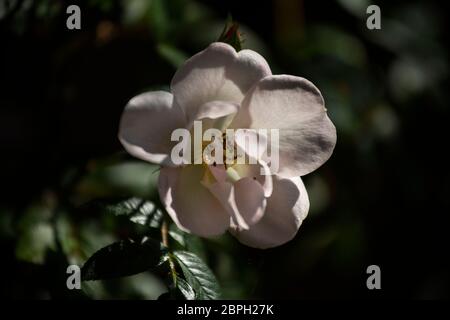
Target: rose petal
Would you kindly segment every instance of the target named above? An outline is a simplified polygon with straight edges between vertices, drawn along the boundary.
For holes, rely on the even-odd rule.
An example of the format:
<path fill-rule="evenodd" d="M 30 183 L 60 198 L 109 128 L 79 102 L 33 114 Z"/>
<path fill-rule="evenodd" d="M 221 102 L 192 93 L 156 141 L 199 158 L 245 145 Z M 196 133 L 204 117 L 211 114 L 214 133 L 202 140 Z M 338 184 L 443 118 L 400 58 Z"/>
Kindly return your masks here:
<path fill-rule="evenodd" d="M 219 182 L 209 185 L 208 188 L 215 197 L 220 201 L 222 205 L 229 213 L 231 217 L 231 224 L 239 230 L 244 230 L 248 228 L 259 221 L 263 215 L 266 205 L 266 200 L 264 196 L 264 191 L 261 185 L 256 181 L 251 178 L 243 178 L 234 183 L 226 182 Z"/>
<path fill-rule="evenodd" d="M 236 145 L 239 153 L 244 153 L 253 158 L 253 159 L 261 160 L 266 151 L 267 147 L 267 135 L 254 129 L 237 129 L 234 134 L 235 140 Z M 241 156 L 238 154 L 238 158 Z"/>
<path fill-rule="evenodd" d="M 269 248 L 281 245 L 293 239 L 306 216 L 309 209 L 309 201 L 307 193 L 302 180 L 298 177 L 287 179 L 274 176 L 274 189 L 272 195 L 268 200 L 267 206 L 264 214 L 260 221 L 254 225 L 248 230 L 239 231 L 236 227 L 231 226 L 230 231 L 241 243 L 249 246 L 262 249 Z"/>
<path fill-rule="evenodd" d="M 227 128 L 235 116 L 239 109 L 239 105 L 235 103 L 226 102 L 222 101 L 211 101 L 204 104 L 198 109 L 197 113 L 194 118 L 194 120 L 201 120 L 203 130 L 206 130 L 210 128 L 214 128 L 218 129 L 222 131 Z M 187 126 L 190 127 L 191 124 Z"/>
<path fill-rule="evenodd" d="M 264 195 L 264 190 L 260 183 L 252 178 L 247 177 L 237 181 L 233 184 L 234 190 L 234 198 L 238 209 L 240 214 L 243 218 L 247 225 L 251 226 L 258 222 L 263 216 L 267 203 L 267 201 Z"/>
<path fill-rule="evenodd" d="M 171 138 L 172 131 L 177 128 L 184 128 L 186 125 L 185 117 L 182 109 L 174 103 L 172 94 L 161 91 L 154 91 L 141 94 L 131 99 L 125 108 L 121 118 L 119 130 L 119 139 L 126 150 L 132 155 L 143 160 L 159 164 L 168 165 L 172 165 L 170 158 L 171 149 L 173 145 Z"/>
<path fill-rule="evenodd" d="M 263 188 L 265 197 L 269 197 L 272 193 L 273 189 L 272 176 L 269 168 L 264 161 L 258 161 L 258 164 L 236 164 L 231 167 L 231 169 L 235 170 L 239 177 L 248 177 L 253 179 L 260 183 Z"/>
<path fill-rule="evenodd" d="M 161 200 L 164 205 L 166 210 L 180 229 L 200 236 L 207 237 L 219 235 L 224 233 L 228 227 L 230 218 L 229 213 L 225 210 L 221 204 L 201 182 L 205 173 L 205 166 L 201 165 L 188 165 L 188 166 L 176 168 L 162 167 L 159 179 L 159 192 Z"/>
<path fill-rule="evenodd" d="M 235 128 L 279 129 L 279 171 L 274 173 L 286 177 L 301 176 L 313 171 L 323 164 L 331 155 L 336 143 L 336 129 L 327 115 L 322 96 L 319 90 L 308 80 L 298 77 L 286 75 L 277 75 L 264 78 L 248 92 L 231 126 Z M 268 139 L 270 141 L 270 132 Z"/>
<path fill-rule="evenodd" d="M 174 76 L 171 83 L 171 91 L 174 95 L 176 100 L 184 110 L 190 123 L 195 118 L 198 108 L 207 102 L 217 100 L 232 102 L 240 104 L 246 92 L 259 80 L 266 76 L 271 74 L 270 68 L 264 58 L 254 51 L 248 50 L 243 50 L 238 53 L 230 45 L 223 43 L 217 42 L 211 44 L 204 50 L 187 60 L 184 65 L 180 67 Z"/>

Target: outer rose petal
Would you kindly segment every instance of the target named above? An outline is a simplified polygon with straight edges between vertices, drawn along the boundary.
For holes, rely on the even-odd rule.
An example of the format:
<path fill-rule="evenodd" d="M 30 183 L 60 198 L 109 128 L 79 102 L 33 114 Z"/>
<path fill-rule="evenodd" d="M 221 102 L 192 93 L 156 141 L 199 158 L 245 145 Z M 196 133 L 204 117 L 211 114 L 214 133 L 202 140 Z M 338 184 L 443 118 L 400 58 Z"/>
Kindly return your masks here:
<path fill-rule="evenodd" d="M 267 203 L 267 201 L 264 195 L 264 190 L 260 183 L 251 178 L 247 177 L 242 179 L 241 179 L 234 183 L 234 195 L 237 206 L 241 215 L 250 227 L 259 221 L 263 216 Z"/>
<path fill-rule="evenodd" d="M 273 172 L 284 177 L 302 176 L 313 171 L 323 164 L 331 155 L 336 143 L 336 129 L 327 115 L 322 96 L 319 90 L 310 82 L 303 78 L 286 75 L 276 75 L 264 78 L 248 92 L 235 119 L 231 125 L 233 128 L 279 129 L 279 172 Z"/>
<path fill-rule="evenodd" d="M 255 225 L 251 226 L 249 230 L 239 231 L 232 227 L 230 231 L 241 243 L 253 247 L 262 249 L 269 248 L 281 245 L 291 240 L 296 234 L 309 209 L 309 201 L 307 193 L 302 180 L 298 177 L 288 179 L 284 179 L 274 175 L 273 185 L 274 189 L 271 197 L 269 198 L 265 213 L 261 220 Z"/>
<path fill-rule="evenodd" d="M 170 216 L 180 229 L 200 236 L 207 237 L 223 234 L 228 229 L 230 217 L 228 213 L 206 187 L 202 185 L 201 181 L 205 172 L 205 167 L 200 165 L 190 165 L 183 167 L 173 168 L 163 167 L 160 172 L 158 188 L 161 200 Z"/>
<path fill-rule="evenodd" d="M 172 165 L 170 158 L 171 149 L 173 144 L 171 141 L 171 134 L 174 129 L 179 128 L 184 128 L 186 124 L 185 116 L 181 108 L 174 103 L 172 94 L 161 91 L 154 91 L 141 94 L 131 99 L 126 106 L 121 118 L 119 132 L 119 139 L 126 150 L 132 155 L 143 160 L 164 165 Z"/>
<path fill-rule="evenodd" d="M 240 104 L 246 92 L 259 80 L 266 76 L 271 74 L 270 68 L 264 58 L 257 53 L 251 50 L 243 50 L 237 53 L 234 48 L 229 45 L 224 43 L 217 42 L 211 44 L 204 50 L 198 53 L 186 61 L 184 65 L 180 67 L 174 76 L 171 83 L 171 90 L 174 95 L 176 100 L 184 110 L 187 116 L 189 122 L 194 119 L 199 107 L 208 101 L 218 100 L 237 103 Z"/>

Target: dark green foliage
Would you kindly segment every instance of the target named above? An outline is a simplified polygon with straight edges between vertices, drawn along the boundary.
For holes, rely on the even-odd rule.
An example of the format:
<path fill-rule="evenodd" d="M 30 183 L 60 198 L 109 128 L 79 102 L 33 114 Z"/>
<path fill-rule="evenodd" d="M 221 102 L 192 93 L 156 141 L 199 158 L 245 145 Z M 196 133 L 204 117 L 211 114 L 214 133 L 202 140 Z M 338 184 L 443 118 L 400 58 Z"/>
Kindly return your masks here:
<path fill-rule="evenodd" d="M 161 245 L 155 241 L 148 239 L 139 244 L 128 240 L 114 243 L 101 249 L 92 255 L 82 267 L 82 280 L 100 280 L 133 275 L 139 273 L 143 272 L 155 267 L 159 264 L 162 254 Z"/>
<path fill-rule="evenodd" d="M 214 275 L 205 263 L 197 256 L 191 252 L 183 251 L 175 251 L 174 255 L 183 272 L 187 282 L 191 285 L 195 292 L 195 298 L 203 300 L 216 299 L 220 298 L 220 290 L 216 279 Z"/>

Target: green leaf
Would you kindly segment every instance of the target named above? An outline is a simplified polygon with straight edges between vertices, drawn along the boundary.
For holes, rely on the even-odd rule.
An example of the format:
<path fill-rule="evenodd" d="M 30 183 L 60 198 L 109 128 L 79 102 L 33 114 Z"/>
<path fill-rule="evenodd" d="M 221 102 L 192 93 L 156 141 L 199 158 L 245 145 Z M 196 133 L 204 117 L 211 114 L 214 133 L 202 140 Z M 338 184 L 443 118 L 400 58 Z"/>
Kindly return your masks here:
<path fill-rule="evenodd" d="M 49 206 L 42 204 L 34 204 L 28 208 L 18 222 L 17 231 L 18 240 L 15 253 L 17 258 L 18 259 L 37 264 L 43 264 L 48 250 L 55 250 L 56 248 L 54 228 L 51 223 L 52 214 L 52 210 Z"/>
<path fill-rule="evenodd" d="M 185 237 L 184 236 L 181 230 L 172 228 L 173 225 L 170 226 L 171 230 L 168 231 L 168 233 L 172 239 L 176 241 L 178 244 L 184 248 L 186 247 Z"/>
<path fill-rule="evenodd" d="M 192 287 L 185 280 L 181 278 L 177 278 L 177 287 L 175 288 L 172 287 L 169 292 L 166 292 L 162 294 L 158 297 L 158 300 L 195 300 L 195 293 Z"/>
<path fill-rule="evenodd" d="M 195 300 L 196 295 L 193 289 L 184 279 L 180 278 L 178 278 L 177 281 L 177 286 L 179 290 L 183 296 L 186 300 Z"/>
<path fill-rule="evenodd" d="M 169 34 L 170 27 L 170 23 L 171 23 L 167 6 L 167 1 L 161 0 L 154 0 L 150 1 L 149 12 L 149 16 L 150 30 L 152 30 L 152 33 L 158 40 L 162 40 L 167 38 Z"/>
<path fill-rule="evenodd" d="M 87 167 L 88 172 L 80 179 L 75 188 L 76 193 L 82 202 L 86 203 L 95 199 L 101 198 L 126 197 L 137 196 L 143 198 L 153 198 L 157 193 L 157 182 L 159 174 L 159 166 L 135 160 L 125 161 L 117 160 L 107 161 L 101 159 L 91 161 Z"/>
<path fill-rule="evenodd" d="M 188 57 L 185 53 L 173 46 L 169 44 L 162 43 L 157 45 L 157 50 L 160 56 L 170 63 L 175 69 L 179 68 L 188 58 Z"/>
<path fill-rule="evenodd" d="M 187 282 L 195 290 L 195 298 L 202 300 L 218 299 L 220 296 L 220 288 L 214 275 L 205 263 L 197 256 L 191 252 L 183 251 L 175 251 L 173 254 L 182 270 Z"/>
<path fill-rule="evenodd" d="M 205 247 L 202 239 L 194 235 L 184 232 L 178 228 L 175 224 L 171 224 L 168 232 L 171 238 L 175 240 L 177 244 L 178 244 L 185 250 L 191 252 L 195 254 L 202 259 L 206 259 Z"/>
<path fill-rule="evenodd" d="M 55 233 L 60 244 L 63 252 L 71 263 L 72 264 L 76 264 L 76 260 L 75 256 L 78 256 L 79 252 L 79 242 L 77 237 L 75 234 L 73 226 L 69 216 L 66 212 L 60 211 L 56 217 L 55 226 Z"/>
<path fill-rule="evenodd" d="M 150 201 L 134 197 L 128 199 L 119 201 L 114 203 L 110 203 L 105 205 L 105 210 L 117 216 L 122 215 L 128 216 L 131 221 L 138 224 L 155 228 L 159 228 L 163 218 L 163 214 L 161 210 L 157 209 L 156 205 Z"/>
<path fill-rule="evenodd" d="M 81 272 L 82 281 L 91 280 L 97 280 L 108 279 L 132 275 L 140 273 L 150 269 L 158 265 L 163 254 L 163 249 L 160 243 L 150 239 L 148 239 L 141 243 L 132 242 L 131 240 L 125 240 L 114 243 L 101 249 L 92 255 L 83 266 Z"/>
<path fill-rule="evenodd" d="M 48 249 L 55 249 L 54 238 L 54 234 L 53 229 L 51 225 L 47 223 L 39 223 L 34 226 L 34 228 L 31 228 L 25 233 L 20 237 L 16 248 L 16 256 L 18 259 L 26 261 L 37 264 L 41 264 L 44 263 L 46 253 Z"/>

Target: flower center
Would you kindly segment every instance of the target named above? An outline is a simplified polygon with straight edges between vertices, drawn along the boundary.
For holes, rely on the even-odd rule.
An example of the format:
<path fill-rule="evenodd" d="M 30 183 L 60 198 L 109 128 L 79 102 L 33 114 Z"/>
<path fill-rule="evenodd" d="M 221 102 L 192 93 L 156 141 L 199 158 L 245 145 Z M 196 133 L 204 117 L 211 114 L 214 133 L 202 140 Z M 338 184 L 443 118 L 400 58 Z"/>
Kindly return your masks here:
<path fill-rule="evenodd" d="M 237 156 L 237 149 L 232 136 L 227 136 L 224 131 L 220 140 L 216 138 L 210 142 L 203 142 L 202 147 L 202 154 L 203 164 L 215 166 L 220 165 L 224 165 L 226 170 L 230 166 L 232 166 L 236 162 Z M 217 159 L 216 151 L 221 150 L 221 158 Z"/>

